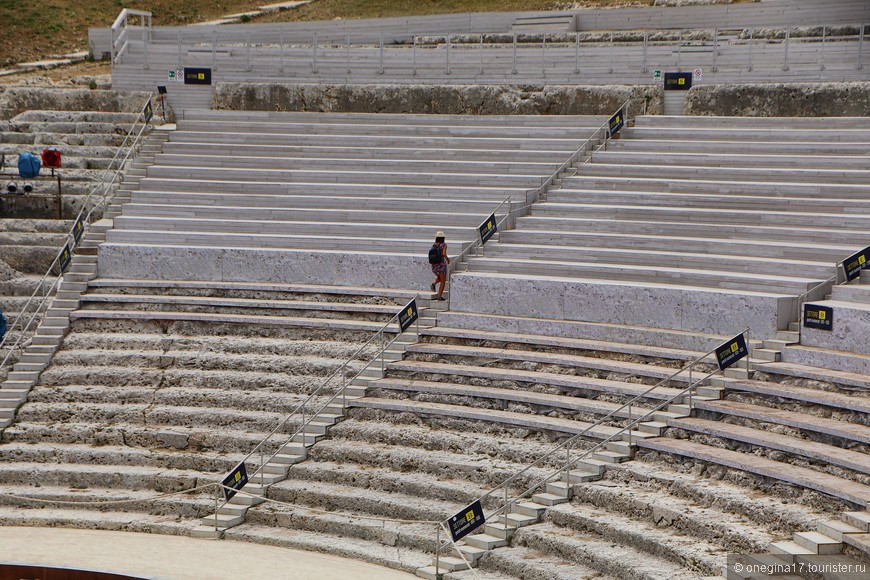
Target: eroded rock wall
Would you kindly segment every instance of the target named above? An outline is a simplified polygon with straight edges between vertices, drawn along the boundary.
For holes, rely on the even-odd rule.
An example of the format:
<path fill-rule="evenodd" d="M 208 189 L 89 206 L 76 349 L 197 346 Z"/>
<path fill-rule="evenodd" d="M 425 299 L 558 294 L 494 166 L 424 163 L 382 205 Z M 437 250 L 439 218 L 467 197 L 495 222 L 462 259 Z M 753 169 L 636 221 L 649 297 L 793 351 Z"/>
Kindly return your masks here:
<path fill-rule="evenodd" d="M 663 110 L 662 88 L 658 86 L 607 85 L 603 86 L 503 86 L 483 85 L 477 86 L 443 85 L 426 86 L 410 85 L 341 85 L 274 83 L 219 83 L 215 89 L 212 105 L 213 109 L 240 110 L 334 112 L 366 112 L 389 113 L 506 115 L 513 114 L 593 115 L 613 113 L 629 97 L 636 103 L 630 114 L 661 114 Z"/>
<path fill-rule="evenodd" d="M 831 116 L 844 117 L 853 116 L 857 117 L 870 116 L 870 82 L 839 82 L 835 83 L 795 83 L 696 85 L 688 92 L 685 111 L 687 115 L 740 116 L 765 117 L 810 117 Z"/>

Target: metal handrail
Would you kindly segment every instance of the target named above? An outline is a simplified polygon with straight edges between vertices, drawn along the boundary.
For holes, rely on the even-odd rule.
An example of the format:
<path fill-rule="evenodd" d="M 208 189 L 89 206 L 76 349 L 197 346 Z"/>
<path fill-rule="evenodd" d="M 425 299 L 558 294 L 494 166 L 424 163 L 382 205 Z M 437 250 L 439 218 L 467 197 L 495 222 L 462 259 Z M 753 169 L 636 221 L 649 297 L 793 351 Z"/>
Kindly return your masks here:
<path fill-rule="evenodd" d="M 485 518 L 486 522 L 506 512 L 515 502 L 533 492 L 564 472 L 568 472 L 578 462 L 614 440 L 618 440 L 628 431 L 630 441 L 633 428 L 663 408 L 684 397 L 688 394 L 690 398 L 689 403 L 691 407 L 691 395 L 697 387 L 719 372 L 718 368 L 697 380 L 693 380 L 691 370 L 716 351 L 715 347 L 694 359 L 688 364 L 666 378 L 661 380 L 642 393 L 637 395 L 570 438 L 556 446 L 532 463 L 507 478 L 500 484 L 470 503 L 483 502 L 497 492 L 504 490 L 504 503 Z M 634 419 L 630 409 L 636 402 L 664 384 L 669 384 L 671 380 L 689 370 L 689 386 L 647 411 L 641 416 Z M 561 466 L 520 493 L 508 498 L 508 485 L 541 463 L 559 453 L 562 449 L 566 450 L 567 459 Z M 595 428 L 604 425 L 607 421 L 626 408 L 628 409 L 627 424 L 611 435 L 572 459 L 570 455 L 571 447 Z M 749 330 L 747 327 L 741 334 L 748 337 Z M 442 526 L 449 521 L 449 517 L 441 522 Z"/>
<path fill-rule="evenodd" d="M 527 189 L 524 193 L 525 203 L 517 207 L 513 206 L 513 194 L 505 198 L 492 213 L 495 214 L 505 203 L 509 204 L 508 214 L 496 223 L 499 230 L 504 223 L 515 217 L 515 215 L 529 208 L 539 200 L 541 194 L 549 188 L 559 175 L 575 163 L 582 153 L 585 153 L 590 143 L 598 138 L 599 133 L 604 132 L 604 141 L 596 151 L 605 146 L 611 135 L 606 129 L 609 124 L 609 119 L 596 129 L 592 135 L 583 141 L 579 147 L 539 186 L 533 189 Z M 468 253 L 483 246 L 479 237 L 454 257 L 448 271 L 447 284 L 457 264 L 462 261 Z M 627 98 L 617 110 L 624 110 L 627 119 L 631 100 Z M 447 301 L 449 309 L 452 292 L 449 292 Z"/>
<path fill-rule="evenodd" d="M 15 319 L 9 326 L 6 333 L 0 342 L 0 349 L 6 346 L 13 331 L 18 327 L 19 333 L 15 342 L 9 349 L 0 364 L 0 368 L 5 367 L 14 352 L 20 345 L 25 333 L 29 331 L 31 326 L 39 313 L 53 294 L 61 279 L 61 276 L 55 277 L 48 289 L 44 289 L 45 282 L 54 269 L 59 263 L 62 254 L 70 239 L 74 239 L 74 231 L 75 225 L 80 219 L 86 229 L 89 224 L 94 211 L 107 202 L 109 188 L 114 185 L 130 156 L 135 151 L 148 123 L 143 123 L 131 146 L 127 147 L 127 142 L 144 114 L 144 105 L 107 166 L 100 175 L 99 183 L 92 188 L 85 199 L 76 217 L 73 221 L 73 227 L 67 232 L 64 245 L 60 249 L 43 276 Z M 127 152 L 108 182 L 103 181 L 121 152 L 126 147 Z M 27 320 L 26 324 L 22 325 L 22 321 L 27 314 L 29 308 L 41 290 L 43 294 L 34 311 Z M 89 202 L 101 187 L 103 188 L 101 200 L 89 208 Z M 152 92 L 146 103 L 154 96 Z M 87 215 L 83 213 L 88 209 Z"/>
<path fill-rule="evenodd" d="M 645 398 L 655 390 L 669 384 L 673 379 L 687 371 L 690 372 L 690 384 L 692 384 L 691 375 L 691 370 L 702 361 L 715 352 L 715 347 L 702 355 L 698 356 L 685 366 L 665 378 L 660 380 L 642 393 L 636 395 L 617 408 L 611 411 L 597 421 L 569 439 L 558 445 L 534 462 L 510 476 L 492 490 L 481 496 L 476 500 L 482 502 L 493 494 L 558 452 L 565 447 L 569 447 L 589 433 L 593 429 L 602 425 L 625 409 L 629 409 L 640 400 Z M 631 412 L 627 419 L 632 420 Z M 490 515 L 498 515 L 498 511 Z M 624 433 L 624 429 L 617 434 Z M 682 392 L 675 397 L 686 393 Z M 748 332 L 748 328 L 744 333 Z"/>
<path fill-rule="evenodd" d="M 320 383 L 316 389 L 290 413 L 238 463 L 246 463 L 259 451 L 295 416 L 302 414 L 302 422 L 298 429 L 289 436 L 289 441 L 293 441 L 306 427 L 341 395 L 343 406 L 346 406 L 346 386 L 372 365 L 395 341 L 401 335 L 400 331 L 389 343 L 384 340 L 385 332 L 398 318 L 402 311 L 401 310 L 395 314 L 379 329 L 371 336 L 336 370 Z M 379 336 L 381 340 L 381 349 L 369 360 L 365 366 L 336 390 L 332 397 L 315 411 L 311 413 L 309 419 L 305 419 L 305 410 L 307 405 L 317 396 L 338 376 Z M 279 449 L 270 456 L 268 460 L 264 460 L 264 454 L 261 453 L 259 468 L 251 475 L 251 479 L 261 472 L 264 466 L 282 451 Z M 229 500 L 225 500 L 223 505 L 227 504 Z M 416 294 L 415 301 L 420 295 Z M 382 357 L 382 367 L 384 362 Z"/>

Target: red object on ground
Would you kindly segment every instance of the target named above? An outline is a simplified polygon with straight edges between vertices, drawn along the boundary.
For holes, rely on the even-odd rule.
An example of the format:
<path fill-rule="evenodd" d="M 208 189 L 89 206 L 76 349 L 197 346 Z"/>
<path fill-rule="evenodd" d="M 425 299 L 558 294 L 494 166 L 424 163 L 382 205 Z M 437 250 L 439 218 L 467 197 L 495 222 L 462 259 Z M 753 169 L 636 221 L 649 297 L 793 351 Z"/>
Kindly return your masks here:
<path fill-rule="evenodd" d="M 45 149 L 42 153 L 42 165 L 45 167 L 61 168 L 61 153 L 57 149 L 53 148 Z"/>

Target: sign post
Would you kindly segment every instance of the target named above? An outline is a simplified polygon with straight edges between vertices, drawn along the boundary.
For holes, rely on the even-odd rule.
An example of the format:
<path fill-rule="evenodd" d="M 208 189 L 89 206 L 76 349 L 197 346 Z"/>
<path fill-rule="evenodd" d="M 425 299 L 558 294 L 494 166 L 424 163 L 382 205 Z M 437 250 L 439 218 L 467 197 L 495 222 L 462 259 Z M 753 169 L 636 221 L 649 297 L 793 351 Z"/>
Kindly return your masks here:
<path fill-rule="evenodd" d="M 481 244 L 485 244 L 497 231 L 497 223 L 494 212 L 478 227 L 481 241 Z"/>
<path fill-rule="evenodd" d="M 248 483 L 248 477 L 245 464 L 246 463 L 242 462 L 235 467 L 230 472 L 222 481 L 225 500 L 228 501 L 240 490 Z"/>
<path fill-rule="evenodd" d="M 458 541 L 485 523 L 485 518 L 479 499 L 462 510 L 448 520 L 451 535 L 454 542 Z"/>
<path fill-rule="evenodd" d="M 723 371 L 741 359 L 748 355 L 748 350 L 745 341 L 745 335 L 741 333 L 716 348 L 715 352 L 719 368 Z"/>
<path fill-rule="evenodd" d="M 811 328 L 829 331 L 833 331 L 833 308 L 819 305 L 809 304 L 805 304 L 804 309 L 803 326 L 807 328 Z"/>
<path fill-rule="evenodd" d="M 405 332 L 418 318 L 418 309 L 416 303 L 416 299 L 412 299 L 400 312 L 398 317 L 398 321 L 400 329 L 400 333 Z"/>

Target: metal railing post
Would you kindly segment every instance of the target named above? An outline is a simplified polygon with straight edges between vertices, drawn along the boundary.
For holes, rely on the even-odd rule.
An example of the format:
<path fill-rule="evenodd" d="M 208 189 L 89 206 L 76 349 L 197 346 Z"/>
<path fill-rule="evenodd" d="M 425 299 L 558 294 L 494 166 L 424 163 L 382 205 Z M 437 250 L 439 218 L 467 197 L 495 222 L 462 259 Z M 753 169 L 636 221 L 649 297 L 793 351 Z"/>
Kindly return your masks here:
<path fill-rule="evenodd" d="M 446 36 L 446 74 L 449 75 L 450 73 L 450 36 L 448 33 Z"/>
<path fill-rule="evenodd" d="M 313 35 L 312 44 L 312 73 L 318 73 L 317 54 L 317 35 L 316 31 Z"/>
<path fill-rule="evenodd" d="M 750 34 L 748 46 L 748 71 L 752 72 L 753 68 L 752 53 L 753 46 L 753 42 L 754 30 L 750 28 Z"/>
<path fill-rule="evenodd" d="M 826 45 L 826 26 L 823 26 L 822 31 L 822 40 L 821 49 L 819 53 L 819 70 L 825 70 L 824 57 Z"/>
<path fill-rule="evenodd" d="M 712 71 L 717 73 L 718 69 L 717 65 L 718 51 L 718 36 L 719 32 L 718 28 L 714 30 L 713 48 L 712 61 Z"/>
<path fill-rule="evenodd" d="M 517 36 L 514 32 L 512 40 L 512 60 L 513 58 L 512 74 L 517 75 Z"/>
<path fill-rule="evenodd" d="M 860 28 L 860 34 L 859 41 L 857 62 L 856 69 L 860 71 L 863 67 L 862 59 L 863 53 L 863 48 L 865 32 L 865 26 L 863 23 Z"/>
<path fill-rule="evenodd" d="M 219 495 L 221 490 L 219 486 L 216 487 L 215 499 L 214 522 L 214 531 L 217 532 L 218 530 L 217 522 L 218 520 L 218 513 Z"/>
<path fill-rule="evenodd" d="M 282 30 L 279 36 L 279 61 L 280 73 L 284 74 L 285 70 L 284 63 L 285 59 L 284 50 L 284 31 Z"/>
<path fill-rule="evenodd" d="M 252 71 L 250 53 L 251 48 L 250 35 L 249 30 L 246 34 L 246 71 Z"/>
<path fill-rule="evenodd" d="M 412 42 L 412 49 L 413 69 L 413 73 L 412 71 L 413 76 L 417 76 L 417 59 L 416 55 L 417 51 L 417 44 L 416 35 L 414 35 Z"/>
<path fill-rule="evenodd" d="M 613 68 L 613 62 L 614 40 L 613 34 L 611 31 L 609 42 L 609 73 L 613 73 L 614 69 Z"/>
<path fill-rule="evenodd" d="M 481 34 L 479 46 L 479 75 L 482 76 L 484 72 L 484 61 L 483 54 L 484 50 L 483 35 Z"/>
<path fill-rule="evenodd" d="M 684 31 L 682 29 L 679 34 L 678 43 L 677 61 L 676 64 L 677 69 L 679 72 L 681 65 L 681 54 L 683 38 Z"/>
<path fill-rule="evenodd" d="M 790 32 L 790 27 L 786 27 L 785 37 L 784 42 L 784 63 L 782 69 L 784 71 L 789 71 L 789 66 L 788 62 L 789 56 Z"/>
<path fill-rule="evenodd" d="M 143 55 L 143 69 L 149 69 L 148 59 L 149 45 L 149 36 L 150 30 L 143 26 L 143 44 L 144 48 Z"/>
<path fill-rule="evenodd" d="M 217 71 L 216 60 L 216 56 L 217 34 L 217 30 L 213 28 L 212 33 L 212 69 Z"/>
<path fill-rule="evenodd" d="M 580 39 L 580 35 L 579 30 L 575 35 L 575 65 L 574 70 L 575 74 L 579 74 L 580 70 L 579 69 L 579 57 Z"/>
<path fill-rule="evenodd" d="M 384 75 L 384 39 L 382 33 L 379 38 L 379 74 Z"/>
<path fill-rule="evenodd" d="M 177 68 L 180 69 L 182 68 L 182 32 L 183 28 L 179 26 L 177 34 Z"/>
<path fill-rule="evenodd" d="M 649 32 L 645 30 L 644 34 L 643 49 L 642 68 L 642 72 L 644 73 L 648 72 L 647 60 L 648 56 L 648 50 Z"/>
<path fill-rule="evenodd" d="M 436 527 L 436 536 L 435 559 L 435 564 L 436 576 L 438 573 L 439 568 L 440 548 L 440 539 L 441 527 L 440 522 Z"/>
<path fill-rule="evenodd" d="M 547 66 L 546 59 L 546 33 L 542 33 L 542 75 L 546 80 L 546 70 Z"/>

